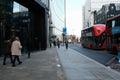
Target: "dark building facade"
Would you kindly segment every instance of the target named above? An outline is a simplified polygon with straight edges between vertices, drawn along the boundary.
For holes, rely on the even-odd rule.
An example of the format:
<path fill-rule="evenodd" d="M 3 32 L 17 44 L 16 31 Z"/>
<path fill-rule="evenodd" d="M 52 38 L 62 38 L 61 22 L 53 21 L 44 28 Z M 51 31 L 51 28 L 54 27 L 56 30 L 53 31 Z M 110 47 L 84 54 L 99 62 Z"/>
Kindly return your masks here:
<path fill-rule="evenodd" d="M 105 24 L 106 23 L 106 19 L 107 19 L 116 15 L 120 14 L 120 5 L 118 2 L 117 4 L 111 3 L 112 4 L 103 5 L 101 9 L 99 11 L 95 11 L 94 18 L 94 24 Z"/>
<path fill-rule="evenodd" d="M 40 41 L 41 37 L 40 39 L 41 32 L 39 31 L 41 30 L 39 26 L 39 28 L 38 30 L 38 27 L 34 26 L 34 25 L 36 25 L 35 23 L 32 27 L 31 25 L 30 27 L 31 22 L 29 21 L 31 21 L 31 17 L 29 11 L 22 11 L 24 12 L 19 12 L 13 13 L 13 23 L 14 21 L 13 26 L 11 29 L 12 35 L 17 36 L 19 36 L 22 44 L 23 45 L 23 49 L 25 49 L 22 51 L 26 50 L 28 46 L 28 43 L 30 48 L 31 48 L 31 51 L 38 50 L 40 49 L 42 44 L 40 44 L 41 42 Z"/>
<path fill-rule="evenodd" d="M 4 41 L 10 38 L 11 34 L 11 30 L 10 30 L 12 25 L 12 21 L 13 9 L 13 0 L 0 0 L 0 56 L 3 52 L 4 54 L 5 49 L 4 48 L 5 44 L 4 46 Z"/>
<path fill-rule="evenodd" d="M 14 0 L 19 3 L 27 8 L 28 8 L 29 15 L 30 17 L 29 28 L 28 30 L 29 34 L 28 38 L 29 42 L 28 40 L 31 49 L 34 49 L 34 47 L 37 47 L 37 50 L 45 50 L 47 47 L 48 39 L 50 38 L 48 38 L 49 22 L 49 0 L 32 0 L 28 1 L 22 0 Z"/>
<path fill-rule="evenodd" d="M 10 29 L 12 25 L 12 21 L 13 9 L 13 0 L 1 0 L 0 3 L 0 39 L 1 37 L 0 42 L 3 42 L 4 39 L 6 39 L 10 38 Z"/>
<path fill-rule="evenodd" d="M 29 32 L 30 34 L 29 29 L 30 25 L 29 27 L 30 22 L 30 18 L 29 13 L 28 11 L 25 11 L 21 12 L 17 12 L 13 13 L 13 23 L 14 21 L 13 26 L 11 29 L 12 35 L 17 36 L 19 36 L 22 44 L 23 46 L 23 50 L 24 52 L 27 48 L 27 45 L 29 37 Z M 34 49 L 30 48 L 33 50 L 36 50 Z M 33 42 L 34 44 L 34 41 Z M 29 46 L 30 46 L 30 45 L 29 44 Z M 35 47 L 34 46 L 34 48 L 35 48 Z"/>
<path fill-rule="evenodd" d="M 19 36 L 22 43 L 24 49 L 29 46 L 29 49 L 33 51 L 36 50 L 45 50 L 47 47 L 48 34 L 49 26 L 49 0 L 32 0 L 28 1 L 22 0 L 0 0 L 0 54 L 5 52 L 4 51 L 2 48 L 5 48 L 2 46 L 6 46 L 4 44 L 4 40 L 9 39 L 14 36 Z M 27 10 L 29 11 L 14 13 L 13 15 L 13 1 L 15 1 L 24 6 L 29 9 Z"/>

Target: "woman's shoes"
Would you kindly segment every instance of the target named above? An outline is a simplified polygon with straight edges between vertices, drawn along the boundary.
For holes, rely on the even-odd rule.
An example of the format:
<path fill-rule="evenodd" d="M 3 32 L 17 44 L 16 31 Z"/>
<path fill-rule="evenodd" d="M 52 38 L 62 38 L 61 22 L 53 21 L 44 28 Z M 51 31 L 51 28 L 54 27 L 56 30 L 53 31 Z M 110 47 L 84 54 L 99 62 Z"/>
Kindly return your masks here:
<path fill-rule="evenodd" d="M 19 62 L 19 64 L 22 64 L 22 62 Z"/>
<path fill-rule="evenodd" d="M 13 64 L 12 67 L 13 67 L 17 66 Z"/>
<path fill-rule="evenodd" d="M 17 65 L 14 64 L 11 66 L 15 67 Z M 19 64 L 22 64 L 22 62 L 19 62 Z"/>

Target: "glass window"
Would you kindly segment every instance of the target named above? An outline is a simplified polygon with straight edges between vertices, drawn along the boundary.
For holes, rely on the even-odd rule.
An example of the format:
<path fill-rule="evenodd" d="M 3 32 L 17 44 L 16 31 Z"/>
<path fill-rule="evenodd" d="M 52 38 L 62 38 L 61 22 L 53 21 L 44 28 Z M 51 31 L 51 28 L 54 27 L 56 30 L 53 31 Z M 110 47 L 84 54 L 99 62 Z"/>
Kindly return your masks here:
<path fill-rule="evenodd" d="M 120 26 L 120 19 L 118 17 L 116 20 L 116 24 L 115 25 L 116 27 Z"/>
<path fill-rule="evenodd" d="M 112 27 L 115 27 L 116 21 L 114 19 L 112 22 Z"/>
<path fill-rule="evenodd" d="M 111 28 L 112 27 L 112 23 L 110 19 L 108 22 L 107 20 L 107 28 Z"/>

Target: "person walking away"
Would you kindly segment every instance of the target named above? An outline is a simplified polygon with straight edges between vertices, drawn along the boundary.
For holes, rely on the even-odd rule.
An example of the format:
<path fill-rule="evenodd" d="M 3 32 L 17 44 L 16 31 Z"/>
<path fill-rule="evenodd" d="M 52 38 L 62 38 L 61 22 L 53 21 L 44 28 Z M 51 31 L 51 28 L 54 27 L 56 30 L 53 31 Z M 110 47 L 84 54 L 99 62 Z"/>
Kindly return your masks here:
<path fill-rule="evenodd" d="M 21 54 L 21 49 L 22 47 L 20 42 L 19 37 L 15 37 L 14 41 L 12 42 L 11 51 L 13 57 L 14 57 L 12 66 L 14 67 L 15 66 L 16 58 L 18 62 L 20 65 L 22 63 L 19 58 L 19 57 Z"/>
<path fill-rule="evenodd" d="M 7 57 L 9 57 L 11 61 L 12 64 L 13 62 L 12 57 L 10 49 L 11 49 L 11 41 L 9 40 L 5 40 L 5 44 L 3 45 L 5 45 L 4 49 L 5 47 L 4 52 L 3 65 L 6 65 L 6 61 Z"/>
<path fill-rule="evenodd" d="M 52 40 L 49 41 L 50 47 L 51 49 L 52 46 Z"/>
<path fill-rule="evenodd" d="M 66 39 L 65 44 L 66 49 L 68 49 L 68 39 L 67 41 Z"/>
<path fill-rule="evenodd" d="M 57 45 L 59 49 L 60 47 L 60 42 L 58 38 L 57 40 Z"/>
<path fill-rule="evenodd" d="M 56 40 L 54 40 L 53 45 L 54 43 L 54 47 L 56 47 Z"/>

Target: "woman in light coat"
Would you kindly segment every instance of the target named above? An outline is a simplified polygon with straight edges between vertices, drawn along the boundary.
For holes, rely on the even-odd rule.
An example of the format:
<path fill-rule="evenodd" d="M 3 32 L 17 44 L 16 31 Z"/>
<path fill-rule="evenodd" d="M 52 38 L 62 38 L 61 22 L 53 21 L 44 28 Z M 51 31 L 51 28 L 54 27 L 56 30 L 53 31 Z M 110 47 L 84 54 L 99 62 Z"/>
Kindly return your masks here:
<path fill-rule="evenodd" d="M 15 62 L 17 58 L 18 63 L 21 64 L 22 63 L 19 58 L 19 57 L 21 54 L 21 49 L 22 47 L 20 41 L 18 37 L 15 37 L 15 39 L 12 43 L 11 50 L 12 56 L 14 57 L 13 61 L 13 65 L 11 66 L 15 66 Z"/>

